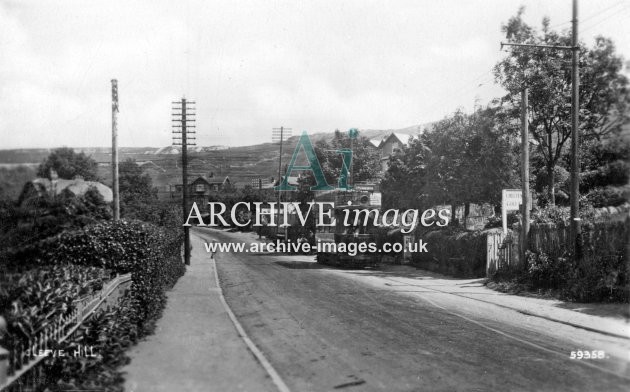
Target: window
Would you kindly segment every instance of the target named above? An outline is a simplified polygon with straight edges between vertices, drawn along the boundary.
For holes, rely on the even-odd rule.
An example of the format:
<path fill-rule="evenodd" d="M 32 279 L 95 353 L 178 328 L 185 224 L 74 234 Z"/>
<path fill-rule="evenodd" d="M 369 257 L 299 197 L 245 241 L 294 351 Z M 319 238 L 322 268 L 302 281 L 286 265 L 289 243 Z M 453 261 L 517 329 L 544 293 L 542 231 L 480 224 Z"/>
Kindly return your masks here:
<path fill-rule="evenodd" d="M 205 190 L 204 185 L 202 184 L 196 184 L 195 187 L 195 191 L 198 192 L 204 192 Z"/>

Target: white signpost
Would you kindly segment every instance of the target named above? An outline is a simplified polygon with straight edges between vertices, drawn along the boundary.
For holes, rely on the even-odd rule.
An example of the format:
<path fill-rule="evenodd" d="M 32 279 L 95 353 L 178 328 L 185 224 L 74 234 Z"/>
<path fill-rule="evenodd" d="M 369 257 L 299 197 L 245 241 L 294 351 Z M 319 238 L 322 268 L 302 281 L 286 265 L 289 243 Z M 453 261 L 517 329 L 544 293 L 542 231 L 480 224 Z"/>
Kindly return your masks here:
<path fill-rule="evenodd" d="M 503 229 L 504 233 L 507 233 L 507 211 L 519 211 L 522 203 L 522 191 L 518 189 L 503 189 L 502 192 L 502 215 Z M 532 208 L 532 198 L 530 194 L 528 205 L 528 207 L 531 211 Z"/>

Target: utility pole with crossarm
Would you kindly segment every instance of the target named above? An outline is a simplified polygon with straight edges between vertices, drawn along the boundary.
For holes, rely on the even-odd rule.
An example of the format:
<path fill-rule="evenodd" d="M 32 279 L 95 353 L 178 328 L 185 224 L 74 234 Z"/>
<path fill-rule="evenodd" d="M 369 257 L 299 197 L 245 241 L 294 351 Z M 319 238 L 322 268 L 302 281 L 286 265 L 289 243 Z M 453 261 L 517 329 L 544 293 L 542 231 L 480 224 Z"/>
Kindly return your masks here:
<path fill-rule="evenodd" d="M 179 101 L 172 102 L 173 141 L 173 145 L 177 146 L 181 146 L 182 170 L 182 204 L 183 218 L 185 222 L 189 210 L 188 201 L 188 170 L 187 147 L 196 145 L 195 140 L 195 114 L 194 101 L 187 101 L 184 97 Z M 184 259 L 186 265 L 190 265 L 190 237 L 189 226 L 184 226 Z"/>
<path fill-rule="evenodd" d="M 572 39 L 571 46 L 526 44 L 512 43 L 501 43 L 501 48 L 504 46 L 518 46 L 523 47 L 546 48 L 560 50 L 572 50 L 572 98 L 571 103 L 572 107 L 571 116 L 572 131 L 571 136 L 571 154 L 572 158 L 571 165 L 571 185 L 570 194 L 571 208 L 570 212 L 571 244 L 572 253 L 576 261 L 580 262 L 582 253 L 581 244 L 581 219 L 579 216 L 579 176 L 580 172 L 579 141 L 579 82 L 580 82 L 578 61 L 579 57 L 578 24 L 578 0 L 573 0 L 572 7 Z M 528 235 L 528 232 L 521 235 Z"/>

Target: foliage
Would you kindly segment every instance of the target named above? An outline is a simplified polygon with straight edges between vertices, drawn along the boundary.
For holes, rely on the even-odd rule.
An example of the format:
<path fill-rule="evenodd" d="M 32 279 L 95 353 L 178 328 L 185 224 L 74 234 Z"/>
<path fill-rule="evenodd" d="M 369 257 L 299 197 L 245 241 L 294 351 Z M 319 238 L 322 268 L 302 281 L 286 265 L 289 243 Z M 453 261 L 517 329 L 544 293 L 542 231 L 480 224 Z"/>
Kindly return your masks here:
<path fill-rule="evenodd" d="M 105 221 L 77 230 L 65 232 L 41 244 L 38 256 L 41 267 L 19 277 L 15 274 L 11 284 L 0 284 L 0 304 L 4 304 L 11 330 L 11 347 L 26 336 L 32 336 L 58 315 L 71 312 L 73 300 L 92 291 L 101 289 L 104 281 L 109 279 L 110 271 L 118 273 L 132 272 L 132 284 L 130 292 L 116 308 L 98 313 L 89 319 L 63 348 L 69 350 L 78 345 L 91 345 L 100 356 L 96 358 L 67 356 L 62 358 L 47 358 L 45 366 L 46 379 L 42 381 L 49 390 L 66 390 L 72 386 L 83 388 L 105 388 L 109 390 L 122 390 L 122 374 L 118 368 L 128 362 L 125 350 L 151 331 L 164 306 L 166 298 L 165 293 L 185 271 L 181 258 L 181 234 L 151 224 L 135 221 L 123 221 Z"/>
<path fill-rule="evenodd" d="M 26 182 L 33 180 L 36 176 L 36 171 L 33 167 L 25 165 L 21 165 L 11 168 L 0 167 L 0 201 L 16 200 L 19 196 Z"/>
<path fill-rule="evenodd" d="M 533 253 L 527 250 L 526 258 L 528 267 L 527 274 L 533 285 L 544 288 L 556 288 L 565 283 L 568 275 L 574 268 L 569 258 L 565 257 L 552 258 L 544 253 Z"/>
<path fill-rule="evenodd" d="M 529 217 L 533 223 L 542 223 L 544 224 L 553 223 L 557 224 L 562 223 L 568 224 L 570 217 L 570 209 L 569 207 L 554 205 L 546 205 L 545 207 L 534 209 Z M 592 220 L 595 216 L 595 212 L 592 206 L 587 203 L 582 202 L 579 214 L 581 218 L 586 221 Z"/>
<path fill-rule="evenodd" d="M 551 204 L 555 204 L 555 187 L 554 168 L 566 153 L 565 145 L 571 135 L 571 80 L 571 51 L 550 51 L 544 48 L 512 47 L 509 55 L 494 66 L 495 78 L 509 93 L 501 99 L 514 121 L 520 118 L 520 99 L 523 86 L 528 88 L 529 129 L 534 139 L 536 152 L 542 157 L 547 174 L 549 198 Z M 624 75 L 622 58 L 616 54 L 613 41 L 598 36 L 593 47 L 587 48 L 583 43 L 579 43 L 580 93 L 579 123 L 583 141 L 596 140 L 619 133 L 622 126 L 629 121 L 630 92 L 628 88 L 628 78 Z M 509 41 L 517 43 L 571 46 L 570 31 L 557 32 L 550 29 L 549 19 L 545 18 L 540 32 L 522 20 L 524 9 L 523 8 L 502 27 Z"/>
<path fill-rule="evenodd" d="M 462 204 L 486 202 L 496 205 L 500 204 L 501 196 L 501 189 L 518 185 L 518 162 L 515 157 L 510 137 L 499 126 L 495 109 L 487 108 L 469 116 L 459 112 L 435 125 L 434 129 L 423 136 L 431 153 L 426 168 L 431 177 L 426 192 L 433 204 L 445 203 Z"/>
<path fill-rule="evenodd" d="M 16 348 L 19 342 L 25 345 L 28 340 L 33 338 L 55 319 L 63 315 L 68 315 L 74 308 L 73 301 L 101 289 L 104 282 L 110 279 L 110 271 L 101 268 L 81 266 L 70 264 L 61 264 L 42 267 L 18 274 L 3 274 L 0 280 L 0 314 L 6 319 L 9 328 L 4 343 L 8 348 Z"/>
<path fill-rule="evenodd" d="M 146 313 L 145 318 L 151 319 L 159 312 L 165 300 L 164 290 L 173 285 L 185 270 L 180 257 L 182 238 L 182 233 L 167 230 L 148 223 L 121 220 L 103 222 L 75 231 L 62 233 L 56 241 L 41 249 L 40 258 L 48 263 L 56 264 L 71 260 L 74 264 L 99 267 L 109 269 L 118 273 L 132 273 L 133 291 L 143 306 L 142 312 Z"/>
<path fill-rule="evenodd" d="M 14 203 L 0 203 L 0 218 L 2 222 L 0 229 L 0 257 L 4 262 L 29 263 L 31 252 L 37 248 L 40 241 L 58 234 L 65 230 L 74 230 L 99 221 L 111 219 L 111 210 L 98 191 L 91 189 L 81 196 L 77 196 L 68 191 L 56 196 L 43 196 L 27 206 L 20 206 Z"/>
<path fill-rule="evenodd" d="M 119 165 L 119 187 L 121 216 L 130 219 L 150 220 L 151 210 L 153 206 L 157 201 L 157 189 L 153 187 L 151 177 L 143 172 L 143 169 L 131 158 L 126 160 Z"/>
<path fill-rule="evenodd" d="M 380 169 L 380 157 L 378 153 L 372 146 L 368 139 L 360 136 L 353 140 L 338 130 L 336 130 L 333 139 L 329 142 L 322 140 L 316 142 L 314 148 L 328 184 L 334 187 L 337 186 L 341 171 L 343 166 L 342 155 L 335 151 L 342 149 L 348 149 L 352 146 L 352 153 L 351 178 L 355 183 L 361 181 L 369 181 L 375 179 Z M 351 185 L 351 180 L 347 182 Z"/>
<path fill-rule="evenodd" d="M 626 196 L 627 190 L 620 187 L 608 186 L 606 187 L 596 188 L 590 191 L 585 197 L 585 198 L 589 204 L 596 208 L 605 207 L 613 207 L 621 205 L 627 202 L 627 198 Z"/>
<path fill-rule="evenodd" d="M 70 350 L 79 347 L 90 347 L 96 357 L 72 356 L 46 358 L 44 371 L 46 375 L 45 386 L 50 390 L 55 391 L 93 389 L 123 392 L 124 378 L 120 368 L 129 363 L 130 359 L 125 351 L 140 340 L 145 334 L 139 326 L 144 322 L 139 311 L 141 305 L 132 295 L 126 295 L 121 301 L 118 306 L 106 311 L 99 311 L 83 324 L 64 348 Z"/>
<path fill-rule="evenodd" d="M 55 171 L 60 178 L 68 179 L 72 179 L 78 176 L 82 177 L 85 181 L 94 181 L 98 180 L 97 171 L 97 162 L 82 152 L 77 154 L 73 149 L 66 147 L 62 147 L 52 151 L 50 155 L 40 164 L 37 173 L 38 177 L 45 177 L 51 180 L 51 169 Z"/>
<path fill-rule="evenodd" d="M 528 290 L 552 290 L 563 299 L 580 302 L 630 302 L 630 265 L 627 261 L 627 239 L 630 232 L 630 219 L 624 222 L 606 221 L 593 223 L 586 221 L 581 229 L 582 257 L 579 261 L 565 248 L 565 244 L 560 241 L 560 231 L 567 231 L 567 225 L 532 225 L 530 244 L 533 250 L 526 253 L 527 269 L 501 269 L 495 272 L 491 279 L 496 282 L 514 283 Z M 542 242 L 531 240 L 544 237 L 548 239 Z"/>
<path fill-rule="evenodd" d="M 429 180 L 428 174 L 426 168 L 426 162 L 431 151 L 427 148 L 425 139 L 415 138 L 411 138 L 407 146 L 402 148 L 402 154 L 391 157 L 389 163 L 387 172 L 385 174 L 381 183 L 381 188 L 383 195 L 382 203 L 384 208 L 421 208 L 426 202 L 423 192 Z"/>
<path fill-rule="evenodd" d="M 629 298 L 629 283 L 630 272 L 622 254 L 606 255 L 600 255 L 578 266 L 570 255 L 562 257 L 553 258 L 544 253 L 537 253 L 528 252 L 527 258 L 529 265 L 527 273 L 530 285 L 536 288 L 546 288 L 559 289 L 563 298 L 579 302 L 607 301 L 618 302 L 627 302 Z"/>
<path fill-rule="evenodd" d="M 437 230 L 425 234 L 424 238 L 428 244 L 427 247 L 428 252 L 414 253 L 412 262 L 422 268 L 450 275 L 450 276 L 474 278 L 485 276 L 487 234 L 481 231 L 461 233 L 450 233 L 449 230 Z"/>
<path fill-rule="evenodd" d="M 579 302 L 629 302 L 630 298 L 630 268 L 626 258 L 620 251 L 616 254 L 610 255 L 600 255 L 592 259 L 590 263 L 585 263 L 572 270 L 563 288 L 562 294 L 567 299 Z"/>
<path fill-rule="evenodd" d="M 510 134 L 501 130 L 499 117 L 496 109 L 487 108 L 470 115 L 457 111 L 451 116 L 437 123 L 432 130 L 426 132 L 417 139 L 413 139 L 403 151 L 402 155 L 392 160 L 382 182 L 384 205 L 391 207 L 425 208 L 440 204 L 462 204 L 488 202 L 495 205 L 500 203 L 501 189 L 516 186 L 518 182 L 518 163 L 513 152 L 513 143 Z"/>
<path fill-rule="evenodd" d="M 532 161 L 533 184 L 532 189 L 537 192 L 537 200 L 539 205 L 544 206 L 551 204 L 569 205 L 570 181 L 570 173 L 563 166 L 557 165 L 553 167 L 553 176 L 555 187 L 554 193 L 555 203 L 551 202 L 549 190 L 549 185 L 550 177 L 543 160 L 535 158 L 541 158 L 538 153 Z"/>

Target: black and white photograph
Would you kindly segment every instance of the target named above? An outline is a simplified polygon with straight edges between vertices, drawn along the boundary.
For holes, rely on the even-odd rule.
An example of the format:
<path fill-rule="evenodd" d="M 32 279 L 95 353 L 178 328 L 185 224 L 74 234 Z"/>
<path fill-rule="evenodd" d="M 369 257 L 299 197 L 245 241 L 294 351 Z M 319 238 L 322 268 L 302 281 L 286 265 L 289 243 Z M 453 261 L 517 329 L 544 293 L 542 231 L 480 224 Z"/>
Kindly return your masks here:
<path fill-rule="evenodd" d="M 626 0 L 127 0 L 0 0 L 0 392 L 116 392 L 629 391 L 630 381 L 630 1 Z"/>

